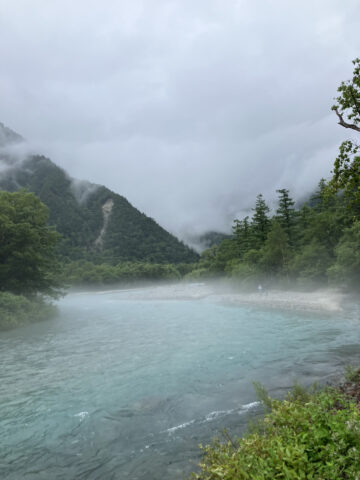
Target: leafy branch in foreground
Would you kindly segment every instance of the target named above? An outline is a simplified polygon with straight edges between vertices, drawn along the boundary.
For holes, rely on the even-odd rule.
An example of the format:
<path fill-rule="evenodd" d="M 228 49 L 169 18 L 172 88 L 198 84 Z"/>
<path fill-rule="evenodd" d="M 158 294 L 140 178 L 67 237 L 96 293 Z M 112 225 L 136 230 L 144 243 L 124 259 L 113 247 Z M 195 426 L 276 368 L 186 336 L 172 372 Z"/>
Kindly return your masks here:
<path fill-rule="evenodd" d="M 360 133 L 360 58 L 356 58 L 353 62 L 354 66 L 353 77 L 352 79 L 341 83 L 341 84 L 338 88 L 339 95 L 336 99 L 336 103 L 331 107 L 338 117 L 339 121 L 338 123 L 345 128 L 350 128 Z"/>

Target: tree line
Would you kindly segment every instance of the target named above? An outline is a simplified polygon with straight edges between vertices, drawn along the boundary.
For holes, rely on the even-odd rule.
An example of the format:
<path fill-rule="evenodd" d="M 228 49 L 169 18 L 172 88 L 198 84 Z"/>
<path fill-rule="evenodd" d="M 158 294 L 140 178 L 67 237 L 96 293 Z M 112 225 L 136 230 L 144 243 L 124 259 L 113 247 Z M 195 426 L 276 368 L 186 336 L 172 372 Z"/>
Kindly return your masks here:
<path fill-rule="evenodd" d="M 278 189 L 278 206 L 273 216 L 261 193 L 257 196 L 252 215 L 234 221 L 232 238 L 223 241 L 219 246 L 214 246 L 204 252 L 196 268 L 190 276 L 206 278 L 221 275 L 227 275 L 251 285 L 255 282 L 266 282 L 270 284 L 292 284 L 312 286 L 317 283 L 326 283 L 353 287 L 360 284 L 360 223 L 357 214 L 358 203 L 349 203 L 344 193 L 333 192 L 331 185 L 322 178 L 316 192 L 309 201 L 299 208 L 295 208 L 295 204 L 288 189 Z"/>

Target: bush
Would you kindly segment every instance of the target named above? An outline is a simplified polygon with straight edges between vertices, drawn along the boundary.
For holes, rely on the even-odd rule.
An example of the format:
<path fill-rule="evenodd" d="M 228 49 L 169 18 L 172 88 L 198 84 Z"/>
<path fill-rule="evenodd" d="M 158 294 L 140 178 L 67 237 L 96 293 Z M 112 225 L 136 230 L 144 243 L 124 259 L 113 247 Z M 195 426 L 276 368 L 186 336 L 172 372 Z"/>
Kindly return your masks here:
<path fill-rule="evenodd" d="M 215 277 L 215 274 L 205 267 L 199 267 L 186 274 L 183 278 L 185 279 L 183 280 L 200 280 L 211 279 Z"/>
<path fill-rule="evenodd" d="M 289 269 L 291 274 L 297 278 L 298 278 L 300 284 L 305 284 L 308 282 L 314 282 L 314 283 L 326 281 L 326 273 L 332 261 L 331 257 L 327 248 L 314 240 L 309 244 L 304 246 L 300 252 L 296 255 L 290 263 Z"/>
<path fill-rule="evenodd" d="M 205 455 L 201 466 L 201 473 L 192 474 L 192 478 L 200 480 L 267 480 L 282 479 L 286 480 L 311 479 L 324 480 L 357 479 L 360 471 L 360 413 L 356 405 L 334 388 L 314 394 L 299 394 L 299 387 L 296 392 L 283 401 L 271 400 L 272 412 L 266 415 L 259 430 L 240 439 L 223 443 L 216 439 L 212 445 L 204 447 Z"/>
<path fill-rule="evenodd" d="M 46 303 L 43 299 L 39 298 L 30 300 L 23 296 L 11 294 L 3 291 L 0 295 L 0 330 L 6 330 L 20 326 L 26 325 L 26 324 L 46 319 L 54 315 L 56 309 L 53 305 Z"/>

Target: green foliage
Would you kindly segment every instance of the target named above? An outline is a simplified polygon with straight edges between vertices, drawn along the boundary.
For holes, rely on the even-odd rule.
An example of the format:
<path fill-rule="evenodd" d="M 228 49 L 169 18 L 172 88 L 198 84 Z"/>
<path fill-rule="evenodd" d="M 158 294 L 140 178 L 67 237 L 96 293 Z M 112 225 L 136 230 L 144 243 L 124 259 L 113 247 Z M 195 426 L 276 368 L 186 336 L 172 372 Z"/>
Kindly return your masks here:
<path fill-rule="evenodd" d="M 330 183 L 330 187 L 336 191 L 343 190 L 349 208 L 358 219 L 360 218 L 360 166 L 359 145 L 349 140 L 341 143 L 339 154 L 334 165 L 333 177 Z M 353 75 L 352 79 L 341 83 L 338 89 L 339 95 L 336 99 L 336 103 L 332 107 L 339 119 L 339 124 L 344 127 L 360 133 L 360 59 L 356 58 L 353 62 L 354 66 Z"/>
<path fill-rule="evenodd" d="M 222 242 L 216 249 L 216 255 L 214 260 L 211 266 L 212 272 L 215 273 L 224 272 L 225 269 L 228 262 L 232 260 L 234 256 L 234 250 L 236 250 L 236 243 L 235 239 L 231 238 L 232 239 L 227 239 Z"/>
<path fill-rule="evenodd" d="M 354 367 L 350 365 L 347 365 L 345 368 L 345 377 L 346 381 L 351 382 L 360 382 L 360 368 L 358 367 Z"/>
<path fill-rule="evenodd" d="M 331 264 L 331 257 L 327 248 L 315 240 L 312 240 L 310 244 L 305 245 L 293 258 L 289 267 L 290 273 L 294 276 L 302 281 L 319 282 L 325 282 L 327 277 L 326 276 L 327 270 Z"/>
<path fill-rule="evenodd" d="M 179 280 L 181 275 L 176 265 L 164 264 L 156 264 L 148 262 L 124 262 L 116 265 L 102 264 L 97 265 L 86 261 L 79 261 L 66 264 L 63 268 L 63 280 L 72 286 L 79 285 L 89 285 L 96 286 L 117 284 L 119 283 L 128 285 L 132 283 L 141 281 L 168 280 Z"/>
<path fill-rule="evenodd" d="M 297 402 L 303 404 L 305 404 L 311 401 L 311 396 L 310 391 L 301 385 L 300 385 L 296 380 L 292 389 L 288 394 L 287 396 L 287 400 L 291 402 Z M 316 391 L 316 385 L 311 389 Z"/>
<path fill-rule="evenodd" d="M 262 433 L 254 432 L 241 439 L 229 440 L 224 443 L 216 440 L 210 445 L 203 448 L 205 454 L 200 466 L 202 471 L 191 476 L 198 480 L 268 480 L 281 479 L 285 480 L 314 479 L 322 480 L 356 479 L 360 470 L 360 412 L 357 406 L 333 388 L 314 394 L 292 394 L 285 401 L 271 400 L 272 412 L 266 415 L 262 424 Z"/>
<path fill-rule="evenodd" d="M 288 235 L 277 220 L 275 220 L 272 225 L 271 229 L 268 234 L 264 245 L 261 251 L 261 264 L 265 272 L 271 275 L 288 274 L 288 265 L 290 256 L 289 239 Z"/>
<path fill-rule="evenodd" d="M 194 272 L 187 278 L 208 278 L 213 276 L 227 275 L 236 279 L 244 286 L 254 286 L 259 282 L 274 281 L 280 285 L 295 283 L 308 287 L 317 284 L 331 282 L 340 285 L 351 285 L 352 289 L 360 288 L 360 228 L 358 223 L 346 207 L 346 197 L 331 191 L 326 182 L 322 179 L 316 192 L 306 204 L 296 211 L 287 189 L 280 190 L 279 207 L 271 220 L 267 216 L 267 206 L 260 195 L 257 199 L 258 214 L 250 221 L 247 216 L 242 220 L 234 220 L 233 237 L 225 240 L 220 245 L 204 251 Z M 265 236 L 261 237 L 260 233 L 261 217 L 264 221 Z M 287 230 L 291 233 L 291 242 Z"/>
<path fill-rule="evenodd" d="M 248 215 L 242 220 L 234 219 L 233 231 L 235 239 L 236 248 L 238 255 L 240 258 L 244 256 L 249 249 L 250 251 L 252 240 L 252 233 Z"/>
<path fill-rule="evenodd" d="M 340 241 L 335 250 L 336 256 L 336 262 L 329 268 L 328 272 L 329 278 L 337 283 L 346 284 L 353 288 L 360 285 L 360 221 L 356 221 L 351 228 L 346 229 L 343 236 Z"/>
<path fill-rule="evenodd" d="M 57 265 L 55 251 L 58 235 L 53 229 L 47 226 L 48 209 L 34 194 L 23 191 L 12 193 L 0 191 L 0 291 L 9 291 L 15 293 L 20 293 L 28 296 L 35 295 L 39 292 L 48 295 L 57 296 L 59 284 L 56 277 Z"/>
<path fill-rule="evenodd" d="M 191 272 L 187 273 L 184 277 L 185 280 L 201 280 L 210 279 L 213 277 L 213 273 L 210 272 L 207 268 L 203 267 L 198 267 L 200 268 L 194 268 Z"/>
<path fill-rule="evenodd" d="M 253 287 L 258 284 L 261 273 L 258 268 L 256 264 L 245 262 L 241 260 L 235 259 L 228 263 L 226 268 L 227 273 L 239 282 L 244 287 Z M 250 250 L 249 253 L 254 252 Z"/>
<path fill-rule="evenodd" d="M 329 186 L 336 192 L 343 191 L 348 207 L 353 214 L 358 218 L 360 218 L 360 164 L 359 145 L 355 145 L 351 141 L 347 140 L 342 143 L 339 149 L 339 154 L 334 163 L 333 177 Z"/>
<path fill-rule="evenodd" d="M 42 298 L 37 298 L 29 299 L 23 296 L 9 293 L 0 292 L 0 330 L 5 330 L 25 325 L 34 322 L 47 319 L 53 316 L 56 312 L 56 308 L 47 303 Z"/>
<path fill-rule="evenodd" d="M 272 410 L 273 404 L 273 399 L 269 396 L 267 391 L 266 389 L 261 383 L 257 382 L 253 382 L 253 386 L 257 397 L 264 407 L 265 407 L 269 410 Z"/>
<path fill-rule="evenodd" d="M 339 95 L 336 99 L 336 103 L 331 108 L 339 115 L 340 125 L 342 120 L 349 123 L 353 126 L 342 125 L 346 128 L 352 128 L 352 126 L 359 127 L 360 125 L 360 59 L 356 58 L 353 62 L 354 67 L 352 80 L 343 81 L 338 88 Z"/>
<path fill-rule="evenodd" d="M 279 204 L 278 208 L 276 212 L 276 218 L 280 225 L 287 235 L 289 241 L 292 245 L 293 233 L 296 219 L 295 218 L 296 213 L 294 207 L 295 202 L 290 198 L 288 189 L 281 189 L 276 191 L 279 195 Z"/>
<path fill-rule="evenodd" d="M 268 217 L 269 209 L 264 200 L 262 194 L 259 194 L 256 199 L 254 214 L 252 218 L 252 233 L 253 241 L 256 247 L 259 248 L 265 243 L 270 226 L 270 221 Z"/>

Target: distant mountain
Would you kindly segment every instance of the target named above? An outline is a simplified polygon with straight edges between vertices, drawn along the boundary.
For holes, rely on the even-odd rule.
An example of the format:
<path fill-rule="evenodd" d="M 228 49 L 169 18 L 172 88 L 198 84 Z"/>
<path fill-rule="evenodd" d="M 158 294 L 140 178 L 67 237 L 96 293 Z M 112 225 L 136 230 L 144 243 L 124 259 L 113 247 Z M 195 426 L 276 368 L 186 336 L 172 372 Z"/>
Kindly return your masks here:
<path fill-rule="evenodd" d="M 218 246 L 226 239 L 228 239 L 232 237 L 232 235 L 214 231 L 210 231 L 201 235 L 199 238 L 200 243 L 206 248 L 209 248 L 215 245 Z"/>
<path fill-rule="evenodd" d="M 42 155 L 31 155 L 20 161 L 14 157 L 4 148 L 0 148 L 0 188 L 9 191 L 15 191 L 23 187 L 34 193 L 47 205 L 50 211 L 49 224 L 54 226 L 62 236 L 59 249 L 62 256 L 72 260 L 84 259 L 96 262 L 145 261 L 160 263 L 190 263 L 198 260 L 198 255 L 191 249 L 156 223 L 153 219 L 140 212 L 128 202 L 126 198 L 113 192 L 106 187 L 72 179 L 66 172 Z M 21 136 L 0 124 L 0 139 L 4 140 L 1 147 L 20 140 Z"/>
<path fill-rule="evenodd" d="M 199 235 L 188 235 L 187 238 L 189 244 L 193 246 L 197 251 L 202 252 L 207 249 L 215 245 L 218 246 L 222 243 L 223 240 L 228 239 L 232 237 L 232 235 L 216 231 L 209 231 Z"/>

